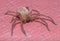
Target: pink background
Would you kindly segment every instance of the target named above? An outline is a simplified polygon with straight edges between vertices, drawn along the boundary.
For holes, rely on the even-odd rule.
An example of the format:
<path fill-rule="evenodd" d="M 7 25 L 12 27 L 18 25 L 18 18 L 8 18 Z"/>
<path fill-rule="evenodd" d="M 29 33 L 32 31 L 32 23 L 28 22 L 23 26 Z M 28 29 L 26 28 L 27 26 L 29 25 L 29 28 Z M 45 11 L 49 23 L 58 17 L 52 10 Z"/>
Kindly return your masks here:
<path fill-rule="evenodd" d="M 60 0 L 0 0 L 0 41 L 60 41 Z M 36 9 L 37 10 L 42 14 L 48 15 L 49 16 L 53 18 L 58 25 L 54 25 L 50 22 L 47 21 L 48 25 L 49 23 L 49 29 L 52 31 L 50 32 L 46 30 L 48 29 L 44 28 L 46 27 L 41 24 L 37 23 L 28 23 L 24 25 L 25 31 L 26 29 L 27 36 L 23 36 L 25 35 L 21 32 L 20 25 L 17 25 L 15 29 L 14 30 L 14 34 L 11 38 L 11 34 L 10 36 L 11 32 L 10 28 L 11 30 L 11 25 L 10 21 L 12 17 L 10 16 L 6 16 L 4 15 L 6 11 L 10 10 L 11 11 L 16 11 L 18 7 L 19 8 L 24 6 L 27 6 L 31 9 Z"/>

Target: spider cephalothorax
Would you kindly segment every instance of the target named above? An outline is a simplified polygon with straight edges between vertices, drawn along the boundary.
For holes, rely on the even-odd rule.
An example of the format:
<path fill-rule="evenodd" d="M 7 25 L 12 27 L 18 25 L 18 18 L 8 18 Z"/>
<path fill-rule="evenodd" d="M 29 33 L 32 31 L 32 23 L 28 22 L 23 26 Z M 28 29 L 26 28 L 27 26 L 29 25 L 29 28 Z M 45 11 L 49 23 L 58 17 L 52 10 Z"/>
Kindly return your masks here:
<path fill-rule="evenodd" d="M 11 22 L 12 24 L 11 35 L 13 35 L 13 31 L 15 26 L 20 23 L 21 23 L 21 28 L 22 32 L 26 35 L 26 33 L 23 27 L 23 23 L 24 24 L 31 22 L 38 22 L 44 25 L 48 30 L 49 31 L 50 31 L 48 27 L 48 25 L 46 21 L 45 20 L 49 21 L 56 25 L 56 24 L 52 18 L 48 16 L 41 14 L 36 10 L 32 9 L 31 12 L 28 7 L 23 7 L 19 9 L 15 12 L 13 11 L 8 11 L 4 14 L 6 15 L 10 15 L 13 16 Z M 7 14 L 10 13 L 15 13 L 15 15 L 11 14 Z M 41 21 L 36 20 L 39 19 Z M 36 13 L 33 13 L 34 12 Z"/>

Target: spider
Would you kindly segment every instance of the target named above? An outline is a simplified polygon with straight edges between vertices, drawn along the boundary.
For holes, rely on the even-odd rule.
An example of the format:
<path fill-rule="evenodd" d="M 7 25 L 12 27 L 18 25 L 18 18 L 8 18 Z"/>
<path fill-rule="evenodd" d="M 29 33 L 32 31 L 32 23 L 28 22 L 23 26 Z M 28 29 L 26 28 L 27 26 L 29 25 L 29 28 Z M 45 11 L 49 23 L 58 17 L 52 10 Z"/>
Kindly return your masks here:
<path fill-rule="evenodd" d="M 17 24 L 21 24 L 21 31 L 23 32 L 24 35 L 27 35 L 24 28 L 23 25 L 30 22 L 37 22 L 43 24 L 47 28 L 48 31 L 50 31 L 50 29 L 48 28 L 48 24 L 47 24 L 46 20 L 52 22 L 53 24 L 56 25 L 56 23 L 54 21 L 51 17 L 39 13 L 40 12 L 34 9 L 30 10 L 29 7 L 22 7 L 16 10 L 16 12 L 13 11 L 8 11 L 5 13 L 5 15 L 9 15 L 14 17 L 12 17 L 11 22 L 12 23 L 12 28 L 11 28 L 11 35 L 13 35 L 13 31 L 15 27 Z M 15 13 L 15 15 L 14 14 L 9 14 L 9 13 Z M 35 12 L 33 13 L 33 12 Z M 38 19 L 40 19 L 38 20 Z M 39 20 L 41 20 L 39 21 Z"/>

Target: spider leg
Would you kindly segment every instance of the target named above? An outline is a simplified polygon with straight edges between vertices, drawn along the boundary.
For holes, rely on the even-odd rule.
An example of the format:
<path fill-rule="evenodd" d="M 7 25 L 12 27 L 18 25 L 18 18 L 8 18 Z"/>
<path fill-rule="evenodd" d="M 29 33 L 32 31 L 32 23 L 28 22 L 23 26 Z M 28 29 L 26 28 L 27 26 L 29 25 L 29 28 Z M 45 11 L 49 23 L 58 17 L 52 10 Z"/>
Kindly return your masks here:
<path fill-rule="evenodd" d="M 14 20 L 14 17 L 13 16 L 10 22 L 11 24 Z"/>
<path fill-rule="evenodd" d="M 41 18 L 37 18 L 35 19 L 40 19 L 42 21 L 36 21 L 34 22 L 38 22 L 42 24 L 46 27 L 49 32 L 50 30 L 48 27 L 48 25 L 46 21 L 45 21 Z"/>
<path fill-rule="evenodd" d="M 43 18 L 41 19 L 47 20 L 51 22 L 56 25 L 57 25 L 51 17 L 45 15 L 41 15 L 47 18 Z"/>
<path fill-rule="evenodd" d="M 15 27 L 14 25 L 15 21 L 14 21 L 12 25 L 11 32 L 11 36 L 13 36 L 13 31 Z"/>
<path fill-rule="evenodd" d="M 39 13 L 39 11 L 35 10 L 33 10 L 32 9 L 31 14 L 32 12 L 33 11 L 37 12 L 37 14 L 32 14 L 32 15 L 40 16 L 47 17 L 42 19 L 50 21 L 54 24 L 57 25 L 51 17 L 44 15 Z M 47 18 L 49 19 L 46 19 Z"/>
<path fill-rule="evenodd" d="M 32 11 L 30 13 L 31 13 L 31 15 L 38 15 L 40 14 L 39 11 L 32 9 Z M 36 12 L 36 13 L 33 13 L 33 12 Z M 33 14 L 32 13 L 33 13 Z"/>
<path fill-rule="evenodd" d="M 11 22 L 10 22 L 11 24 L 14 20 L 18 20 L 18 18 L 13 19 L 15 18 L 13 17 L 12 16 Z"/>
<path fill-rule="evenodd" d="M 20 23 L 22 22 L 17 22 L 16 24 L 15 21 L 12 25 L 11 33 L 11 37 L 13 35 L 13 31 L 15 27 L 15 26 Z"/>
<path fill-rule="evenodd" d="M 16 21 L 15 19 L 14 22 L 12 24 L 11 33 L 11 37 L 13 35 L 13 31 L 15 27 L 15 25 L 14 25 Z"/>
<path fill-rule="evenodd" d="M 53 21 L 55 20 L 45 19 L 47 18 L 42 18 L 43 20 L 47 20 L 53 23 L 53 24 L 58 25 Z"/>
<path fill-rule="evenodd" d="M 36 17 L 41 16 L 39 17 L 43 16 L 44 18 L 41 19 L 47 20 L 51 22 L 56 25 L 57 25 L 51 17 L 41 14 L 40 15 L 34 14 L 32 14 L 38 16 Z"/>
<path fill-rule="evenodd" d="M 8 15 L 16 17 L 16 15 L 10 14 L 7 13 L 17 13 L 12 11 L 8 11 L 4 14 L 7 15 Z"/>
<path fill-rule="evenodd" d="M 21 30 L 24 34 L 26 37 L 26 33 L 23 27 L 23 23 L 21 23 Z"/>
<path fill-rule="evenodd" d="M 16 23 L 17 19 L 13 19 L 12 23 L 13 21 L 11 31 L 11 37 L 13 35 L 13 31 L 17 23 L 18 24 L 20 22 Z"/>

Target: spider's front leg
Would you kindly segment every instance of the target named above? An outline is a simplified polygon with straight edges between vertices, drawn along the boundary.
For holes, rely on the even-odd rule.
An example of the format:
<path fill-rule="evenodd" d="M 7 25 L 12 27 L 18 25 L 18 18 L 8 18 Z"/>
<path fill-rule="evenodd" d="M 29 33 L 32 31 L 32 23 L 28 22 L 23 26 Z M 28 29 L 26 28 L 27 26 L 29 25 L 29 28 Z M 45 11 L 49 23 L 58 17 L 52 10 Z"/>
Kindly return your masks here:
<path fill-rule="evenodd" d="M 13 11 L 8 11 L 4 14 L 7 15 L 8 15 L 16 17 L 16 15 L 10 14 L 8 13 L 17 13 Z"/>
<path fill-rule="evenodd" d="M 42 17 L 43 20 L 47 20 L 51 22 L 56 25 L 57 25 L 51 17 L 41 14 L 37 15 L 38 14 L 32 14 L 35 15 L 37 17 Z"/>
<path fill-rule="evenodd" d="M 39 15 L 44 17 L 42 17 L 43 20 L 47 20 L 51 22 L 56 25 L 57 25 L 54 20 L 50 17 L 42 14 Z"/>
<path fill-rule="evenodd" d="M 50 21 L 51 22 L 56 25 L 57 25 L 52 18 L 52 21 L 51 19 L 41 18 L 44 20 Z"/>
<path fill-rule="evenodd" d="M 31 14 L 36 16 L 39 17 L 44 17 L 41 19 L 47 20 L 51 22 L 56 25 L 57 25 L 51 17 L 38 13 L 40 12 L 36 10 L 32 10 L 31 13 L 32 13 L 33 11 L 37 13 Z"/>

